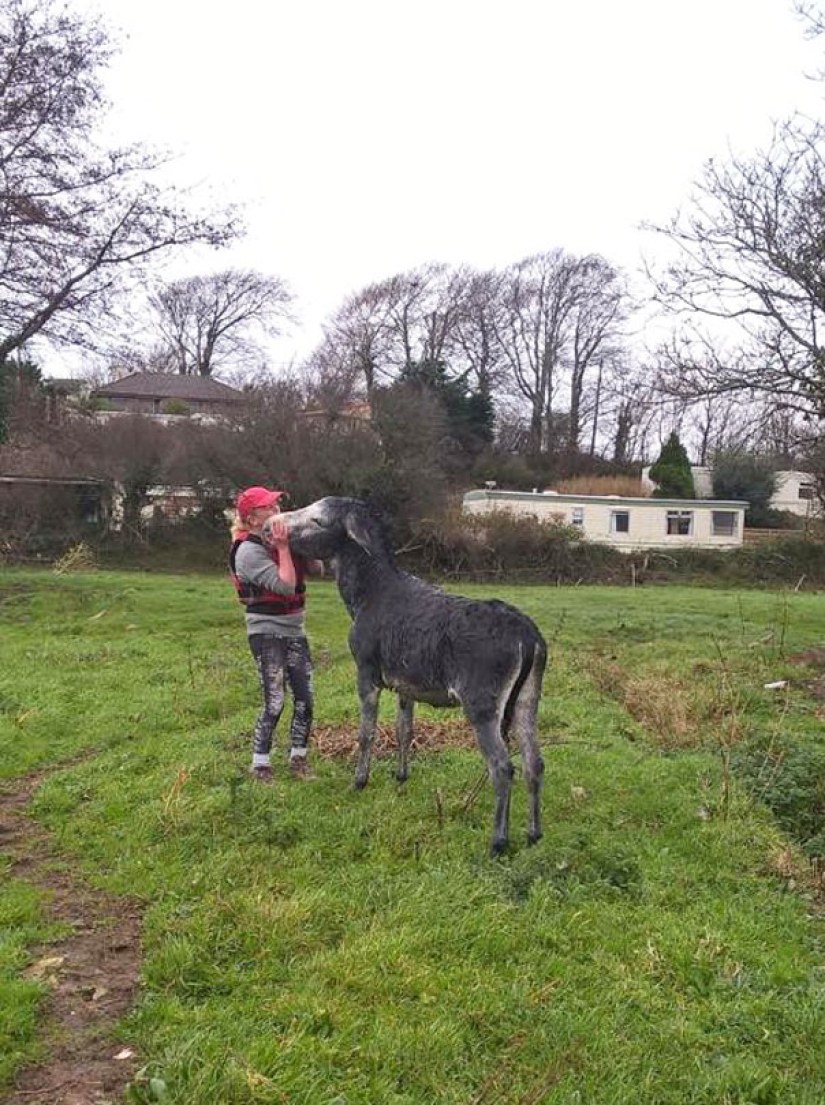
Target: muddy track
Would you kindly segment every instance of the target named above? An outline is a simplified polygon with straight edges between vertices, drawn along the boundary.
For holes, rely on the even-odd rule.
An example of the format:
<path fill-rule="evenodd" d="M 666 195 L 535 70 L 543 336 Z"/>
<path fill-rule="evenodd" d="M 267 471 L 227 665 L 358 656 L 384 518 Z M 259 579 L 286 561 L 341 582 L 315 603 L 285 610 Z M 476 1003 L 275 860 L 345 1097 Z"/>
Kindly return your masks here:
<path fill-rule="evenodd" d="M 122 1101 L 124 1090 L 135 1074 L 136 1058 L 132 1049 L 114 1036 L 114 1026 L 136 1000 L 140 963 L 140 906 L 134 901 L 92 888 L 58 855 L 47 832 L 27 815 L 27 807 L 36 789 L 48 775 L 44 772 L 0 789 L 0 850 L 11 859 L 11 875 L 44 891 L 46 919 L 71 929 L 70 935 L 33 949 L 27 976 L 43 981 L 49 991 L 40 1012 L 42 1061 L 19 1070 L 13 1087 L 0 1091 L 1 1105 L 110 1105 Z"/>

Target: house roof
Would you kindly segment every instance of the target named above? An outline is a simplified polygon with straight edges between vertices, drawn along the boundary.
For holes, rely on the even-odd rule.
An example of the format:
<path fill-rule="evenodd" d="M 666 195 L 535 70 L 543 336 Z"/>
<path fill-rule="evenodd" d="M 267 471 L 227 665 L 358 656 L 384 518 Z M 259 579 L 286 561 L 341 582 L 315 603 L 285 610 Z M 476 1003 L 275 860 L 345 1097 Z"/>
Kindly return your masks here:
<path fill-rule="evenodd" d="M 615 506 L 654 507 L 662 507 L 683 509 L 724 507 L 746 509 L 750 503 L 739 500 L 689 499 L 671 499 L 647 497 L 635 497 L 612 495 L 583 495 L 553 492 L 524 492 L 497 490 L 474 490 L 464 494 L 464 502 L 477 501 L 526 501 L 549 504 L 557 503 L 578 504 L 597 503 Z"/>
<path fill-rule="evenodd" d="M 235 403 L 243 400 L 243 393 L 209 376 L 193 376 L 169 373 L 134 373 L 121 379 L 96 389 L 94 394 L 99 397 L 120 398 L 177 399 L 182 400 L 221 403 Z"/>
<path fill-rule="evenodd" d="M 0 485 L 27 486 L 35 485 L 40 486 L 64 486 L 103 487 L 107 486 L 107 481 L 99 478 L 82 476 L 74 477 L 32 476 L 13 476 L 1 475 L 0 480 Z"/>

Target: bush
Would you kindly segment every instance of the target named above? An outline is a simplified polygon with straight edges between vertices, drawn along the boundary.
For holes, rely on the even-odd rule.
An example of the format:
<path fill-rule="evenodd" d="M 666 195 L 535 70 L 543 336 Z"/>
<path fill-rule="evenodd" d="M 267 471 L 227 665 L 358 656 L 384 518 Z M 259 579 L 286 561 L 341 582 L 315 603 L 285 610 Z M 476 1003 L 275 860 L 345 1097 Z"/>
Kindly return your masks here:
<path fill-rule="evenodd" d="M 714 498 L 723 499 L 736 499 L 748 501 L 749 505 L 745 515 L 746 524 L 753 526 L 776 527 L 780 524 L 778 513 L 770 508 L 770 501 L 776 489 L 776 475 L 769 462 L 757 456 L 743 453 L 718 454 L 713 460 L 712 481 Z"/>
<path fill-rule="evenodd" d="M 162 408 L 162 413 L 167 415 L 186 416 L 190 416 L 190 407 L 188 403 L 181 399 L 171 398 L 164 402 Z"/>
<path fill-rule="evenodd" d="M 457 508 L 444 516 L 422 520 L 415 529 L 403 558 L 413 569 L 435 577 L 487 580 L 491 578 L 511 579 L 515 582 L 574 582 L 624 578 L 629 572 L 629 565 L 623 554 L 607 546 L 583 542 L 578 531 L 562 524 L 542 522 L 530 517 L 517 517 L 502 511 L 486 515 L 465 515 Z"/>

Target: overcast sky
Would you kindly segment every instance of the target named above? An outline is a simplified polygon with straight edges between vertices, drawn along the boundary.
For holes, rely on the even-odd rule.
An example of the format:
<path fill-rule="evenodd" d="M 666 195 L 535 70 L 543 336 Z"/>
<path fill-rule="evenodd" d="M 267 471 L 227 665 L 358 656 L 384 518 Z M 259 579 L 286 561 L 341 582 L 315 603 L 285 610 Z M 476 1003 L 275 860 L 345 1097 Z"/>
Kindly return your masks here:
<path fill-rule="evenodd" d="M 789 0 L 441 0 L 241 0 L 213 5 L 187 0 L 107 0 L 99 6 L 123 42 L 108 79 L 119 136 L 166 145 L 180 155 L 174 168 L 179 180 L 200 183 L 218 198 L 246 204 L 249 232 L 246 241 L 208 261 L 213 267 L 248 266 L 284 277 L 295 290 L 302 323 L 276 347 L 279 361 L 308 352 L 319 335 L 320 322 L 350 291 L 430 260 L 497 267 L 558 245 L 575 252 L 597 251 L 631 269 L 648 243 L 638 227 L 642 219 L 664 220 L 685 202 L 706 158 L 734 149 L 746 153 L 766 138 L 772 120 L 798 109 L 817 110 L 824 90 L 805 77 L 816 68 L 822 44 L 806 44 Z M 183 271 L 204 263 L 192 258 Z"/>

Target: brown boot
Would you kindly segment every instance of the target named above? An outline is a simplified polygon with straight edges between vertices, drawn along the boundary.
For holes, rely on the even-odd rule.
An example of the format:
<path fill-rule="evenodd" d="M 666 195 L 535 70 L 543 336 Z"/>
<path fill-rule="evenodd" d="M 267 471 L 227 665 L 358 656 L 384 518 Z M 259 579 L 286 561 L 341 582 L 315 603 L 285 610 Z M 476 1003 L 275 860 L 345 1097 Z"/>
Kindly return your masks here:
<path fill-rule="evenodd" d="M 289 769 L 291 776 L 297 779 L 306 780 L 314 778 L 314 774 L 306 756 L 296 756 L 289 759 Z"/>

